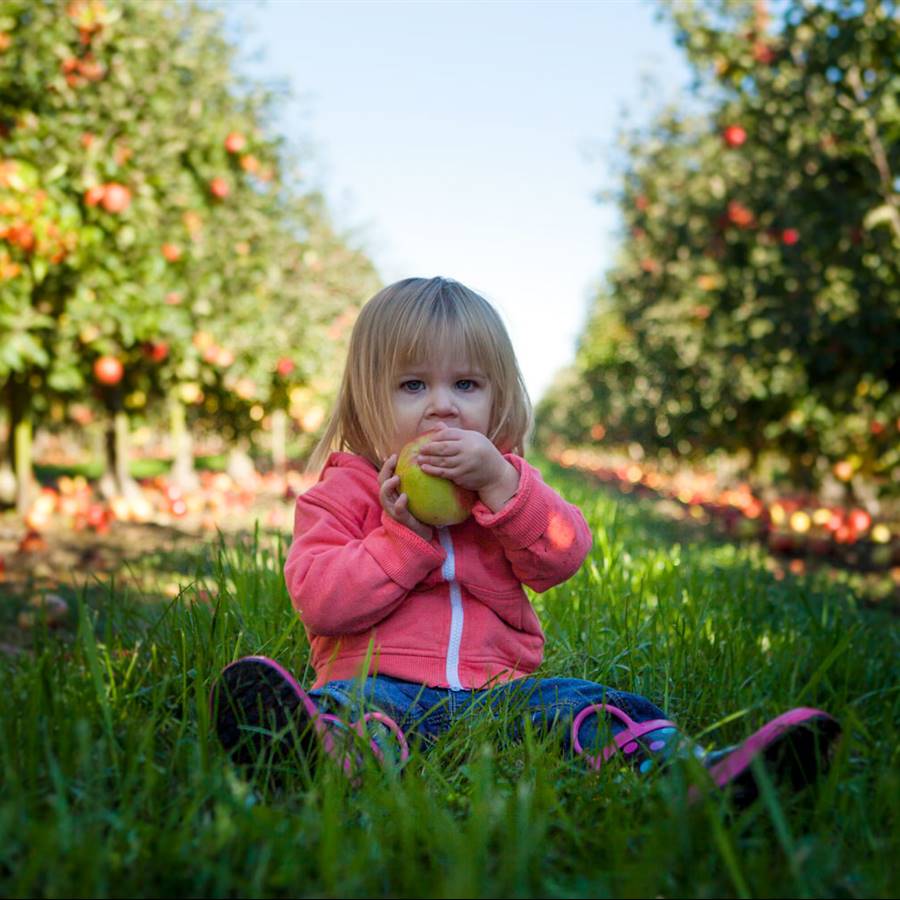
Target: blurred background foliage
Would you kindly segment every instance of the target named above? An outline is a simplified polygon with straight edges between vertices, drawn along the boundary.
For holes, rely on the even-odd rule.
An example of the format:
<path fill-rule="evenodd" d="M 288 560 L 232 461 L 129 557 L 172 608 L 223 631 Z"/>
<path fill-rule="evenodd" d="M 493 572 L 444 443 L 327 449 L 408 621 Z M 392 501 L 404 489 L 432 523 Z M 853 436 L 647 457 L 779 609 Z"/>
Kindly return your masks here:
<path fill-rule="evenodd" d="M 900 21 L 894 0 L 756 3 L 731 0 L 698 0 L 692 3 L 668 2 L 661 7 L 694 68 L 694 95 L 682 108 L 665 108 L 648 128 L 621 133 L 624 163 L 619 190 L 605 200 L 619 205 L 624 226 L 619 257 L 595 296 L 573 366 L 561 374 L 538 408 L 537 440 L 542 447 L 563 442 L 638 446 L 641 454 L 684 461 L 717 452 L 740 459 L 748 473 L 774 469 L 798 488 L 815 488 L 828 481 L 895 497 L 900 483 L 900 278 Z"/>
<path fill-rule="evenodd" d="M 32 498 L 31 447 L 33 431 L 103 431 L 107 496 L 128 493 L 128 437 L 137 427 L 170 432 L 177 479 L 191 483 L 191 440 L 212 436 L 244 452 L 265 444 L 283 462 L 286 442 L 299 457 L 313 445 L 334 392 L 355 313 L 381 282 L 368 256 L 333 226 L 323 196 L 305 184 L 302 161 L 272 132 L 274 97 L 238 74 L 219 11 L 207 5 L 116 0 L 0 0 L 0 381 L 5 452 L 0 468 L 0 503 L 16 494 L 23 511 Z M 900 35 L 897 0 L 776 1 L 700 0 L 659 5 L 694 68 L 694 96 L 660 112 L 648 127 L 621 131 L 621 186 L 604 200 L 620 207 L 623 225 L 619 255 L 595 298 L 573 362 L 538 405 L 536 442 L 543 449 L 562 443 L 638 447 L 641 454 L 676 462 L 724 453 L 748 472 L 775 471 L 798 487 L 814 489 L 828 483 L 895 497 L 900 483 L 900 396 L 898 388 L 900 203 Z"/>
<path fill-rule="evenodd" d="M 300 162 L 271 130 L 273 96 L 237 75 L 233 49 L 224 39 L 221 13 L 191 2 L 153 3 L 125 0 L 0 0 L 0 377 L 8 427 L 5 478 L 15 471 L 22 506 L 30 495 L 30 445 L 35 421 L 43 428 L 85 427 L 98 420 L 106 422 L 110 493 L 127 492 L 123 465 L 129 428 L 144 423 L 167 429 L 171 422 L 179 436 L 211 432 L 244 446 L 276 413 L 289 415 L 300 449 L 310 443 L 335 387 L 356 309 L 381 285 L 370 259 L 333 228 L 323 196 L 305 187 Z"/>

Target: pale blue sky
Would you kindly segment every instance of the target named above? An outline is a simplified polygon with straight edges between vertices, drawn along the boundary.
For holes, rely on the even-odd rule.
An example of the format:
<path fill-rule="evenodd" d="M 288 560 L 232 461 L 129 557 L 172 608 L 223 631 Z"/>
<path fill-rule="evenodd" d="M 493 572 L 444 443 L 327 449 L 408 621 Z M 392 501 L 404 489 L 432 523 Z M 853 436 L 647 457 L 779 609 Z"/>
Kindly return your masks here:
<path fill-rule="evenodd" d="M 226 7 L 248 74 L 288 85 L 294 98 L 282 105 L 276 127 L 305 158 L 307 182 L 323 190 L 339 227 L 354 230 L 355 243 L 366 250 L 386 282 L 414 275 L 454 277 L 486 296 L 498 308 L 509 329 L 533 400 L 537 401 L 558 369 L 571 361 L 594 287 L 615 255 L 617 210 L 596 203 L 596 192 L 612 184 L 610 160 L 622 109 L 628 110 L 631 122 L 644 123 L 663 100 L 675 99 L 688 88 L 688 68 L 667 23 L 655 21 L 655 6 L 645 0 L 445 2 L 302 2 L 298 0 L 229 0 Z M 649 94 L 642 82 L 649 73 L 657 84 Z"/>

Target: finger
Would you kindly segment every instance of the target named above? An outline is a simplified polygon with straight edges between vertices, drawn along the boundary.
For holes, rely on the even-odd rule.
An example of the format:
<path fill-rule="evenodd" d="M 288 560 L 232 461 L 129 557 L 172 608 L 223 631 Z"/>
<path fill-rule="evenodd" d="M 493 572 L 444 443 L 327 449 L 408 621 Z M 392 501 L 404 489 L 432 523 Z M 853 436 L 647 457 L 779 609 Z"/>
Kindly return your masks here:
<path fill-rule="evenodd" d="M 445 445 L 458 444 L 464 439 L 465 432 L 455 429 L 448 428 L 441 432 L 428 442 L 424 447 L 429 447 Z"/>
<path fill-rule="evenodd" d="M 461 464 L 464 458 L 462 454 L 454 452 L 443 455 L 430 457 L 426 457 L 422 462 L 427 462 L 433 465 L 449 467 L 455 467 Z"/>
<path fill-rule="evenodd" d="M 430 445 L 422 450 L 418 455 L 418 460 L 421 462 L 428 461 L 438 463 L 460 456 L 461 451 L 460 446 L 451 444 L 444 444 L 433 449 Z"/>
<path fill-rule="evenodd" d="M 443 478 L 450 480 L 454 480 L 458 477 L 456 469 L 452 467 L 427 464 L 423 464 L 420 469 L 427 474 Z"/>

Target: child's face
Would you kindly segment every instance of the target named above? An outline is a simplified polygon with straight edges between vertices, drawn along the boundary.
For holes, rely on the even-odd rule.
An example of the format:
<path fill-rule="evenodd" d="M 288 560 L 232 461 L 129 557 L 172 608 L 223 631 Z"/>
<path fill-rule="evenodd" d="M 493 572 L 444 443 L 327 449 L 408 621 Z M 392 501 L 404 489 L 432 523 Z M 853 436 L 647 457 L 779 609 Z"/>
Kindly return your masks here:
<path fill-rule="evenodd" d="M 490 424 L 492 387 L 483 370 L 458 357 L 438 354 L 430 360 L 400 371 L 392 384 L 392 400 L 397 429 L 391 451 L 397 453 L 408 442 L 424 432 L 435 429 L 441 424 L 487 434 Z"/>

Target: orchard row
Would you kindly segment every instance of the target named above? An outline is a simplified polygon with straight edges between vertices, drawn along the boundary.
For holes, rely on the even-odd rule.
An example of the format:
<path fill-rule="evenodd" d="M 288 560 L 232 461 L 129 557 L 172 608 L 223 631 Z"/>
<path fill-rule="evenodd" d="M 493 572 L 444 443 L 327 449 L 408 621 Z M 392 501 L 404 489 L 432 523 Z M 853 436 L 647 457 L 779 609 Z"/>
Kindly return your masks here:
<path fill-rule="evenodd" d="M 602 422 L 606 444 L 640 443 L 650 453 L 667 451 L 691 460 L 715 451 L 750 454 L 752 467 L 778 454 L 797 489 L 812 489 L 836 477 L 852 491 L 859 486 L 886 495 L 900 491 L 900 146 L 900 105 L 896 101 L 896 61 L 900 56 L 895 4 L 872 0 L 810 4 L 795 0 L 778 4 L 779 22 L 771 21 L 765 2 L 738 4 L 703 0 L 666 7 L 694 71 L 699 105 L 665 110 L 648 130 L 623 134 L 626 158 L 620 188 L 610 197 L 620 208 L 624 226 L 621 253 L 596 298 L 572 368 L 561 377 L 539 412 L 543 440 L 559 434 L 575 445 L 592 441 L 590 430 Z"/>
<path fill-rule="evenodd" d="M 321 195 L 306 184 L 299 162 L 264 124 L 272 119 L 273 97 L 238 75 L 218 12 L 192 4 L 154 4 L 130 0 L 76 0 L 38 4 L 25 0 L 0 0 L 0 386 L 3 400 L 0 429 L 10 435 L 0 483 L 14 477 L 18 504 L 24 513 L 34 500 L 31 447 L 35 429 L 104 420 L 108 428 L 104 490 L 107 497 L 135 495 L 136 487 L 128 476 L 128 431 L 136 423 L 172 430 L 182 485 L 192 484 L 190 435 L 210 430 L 246 446 L 266 418 L 283 437 L 291 428 L 302 437 L 315 430 L 336 383 L 340 362 L 358 305 L 380 285 L 370 261 L 333 228 Z"/>

